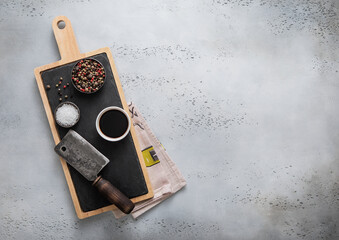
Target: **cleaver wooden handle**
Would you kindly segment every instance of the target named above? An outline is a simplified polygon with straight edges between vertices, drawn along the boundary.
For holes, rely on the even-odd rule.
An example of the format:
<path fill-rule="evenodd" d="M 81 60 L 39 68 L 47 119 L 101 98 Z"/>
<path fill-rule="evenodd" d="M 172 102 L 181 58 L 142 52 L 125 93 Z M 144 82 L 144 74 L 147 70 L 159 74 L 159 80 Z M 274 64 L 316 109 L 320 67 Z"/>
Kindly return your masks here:
<path fill-rule="evenodd" d="M 100 193 L 110 202 L 116 205 L 123 213 L 128 214 L 132 211 L 135 206 L 133 202 L 126 196 L 115 187 L 108 181 L 99 176 L 93 183 L 92 185 L 97 188 Z"/>

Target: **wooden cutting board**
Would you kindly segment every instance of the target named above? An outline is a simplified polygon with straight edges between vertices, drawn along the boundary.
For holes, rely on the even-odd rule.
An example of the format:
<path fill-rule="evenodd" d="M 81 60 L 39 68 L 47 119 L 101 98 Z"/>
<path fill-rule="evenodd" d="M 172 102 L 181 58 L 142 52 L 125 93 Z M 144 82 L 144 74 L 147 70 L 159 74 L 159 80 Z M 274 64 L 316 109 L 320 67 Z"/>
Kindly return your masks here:
<path fill-rule="evenodd" d="M 104 168 L 100 174 L 114 185 L 130 198 L 134 203 L 142 201 L 153 197 L 153 192 L 133 125 L 129 134 L 124 140 L 115 143 L 103 140 L 97 133 L 95 127 L 95 119 L 98 113 L 104 108 L 108 106 L 118 106 L 124 108 L 126 112 L 129 112 L 128 108 L 111 53 L 109 48 L 104 48 L 94 51 L 80 54 L 70 21 L 64 16 L 58 16 L 53 21 L 53 29 L 61 57 L 60 61 L 39 67 L 34 70 L 36 79 L 42 100 L 53 136 L 55 144 L 59 143 L 61 138 L 69 131 L 57 125 L 54 118 L 54 111 L 59 102 L 59 97 L 55 85 L 59 83 L 61 76 L 62 80 L 62 86 L 69 82 L 69 86 L 63 91 L 69 96 L 67 100 L 73 102 L 79 106 L 81 114 L 79 122 L 71 129 L 76 131 L 107 157 L 110 159 L 110 163 Z M 77 216 L 81 219 L 117 208 L 108 202 L 100 196 L 87 180 L 61 158 L 60 159 L 76 212 Z M 81 93 L 74 88 L 71 83 L 71 71 L 74 65 L 80 60 L 85 58 L 91 58 L 97 60 L 104 66 L 106 77 L 104 86 L 97 92 L 89 95 Z M 47 84 L 51 86 L 51 89 L 46 89 Z M 59 27 L 64 23 L 64 28 Z"/>

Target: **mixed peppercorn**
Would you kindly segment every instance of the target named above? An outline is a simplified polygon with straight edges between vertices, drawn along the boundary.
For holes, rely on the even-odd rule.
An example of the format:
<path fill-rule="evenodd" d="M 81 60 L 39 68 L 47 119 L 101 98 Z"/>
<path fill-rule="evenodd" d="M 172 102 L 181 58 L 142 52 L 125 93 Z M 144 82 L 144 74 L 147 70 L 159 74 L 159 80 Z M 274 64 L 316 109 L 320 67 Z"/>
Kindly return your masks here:
<path fill-rule="evenodd" d="M 82 92 L 88 93 L 92 93 L 97 91 L 101 88 L 104 83 L 105 77 L 105 72 L 103 66 L 98 62 L 92 59 L 86 59 L 79 61 L 74 67 L 72 73 L 72 81 L 74 84 L 75 88 Z"/>
<path fill-rule="evenodd" d="M 97 61 L 93 59 L 83 59 L 78 62 L 74 67 L 72 71 L 71 81 L 76 89 L 82 92 L 87 93 L 93 93 L 99 90 L 103 86 L 105 79 L 105 72 L 103 66 Z M 66 100 L 73 97 L 71 94 L 70 90 L 67 90 L 70 85 L 68 81 L 64 82 L 62 77 L 58 77 L 56 84 L 55 82 L 55 87 L 57 91 L 58 100 L 63 102 L 63 98 Z M 48 84 L 45 86 L 46 90 L 50 90 L 52 86 Z"/>
<path fill-rule="evenodd" d="M 58 99 L 60 102 L 64 99 L 62 99 L 63 93 L 66 93 L 66 88 L 69 87 L 70 84 L 68 82 L 63 84 L 62 85 L 63 77 L 61 77 L 60 76 L 59 81 L 56 85 L 55 83 L 55 88 L 57 88 L 57 93 L 59 97 Z M 46 85 L 46 90 L 50 90 L 51 88 L 50 84 Z M 65 100 L 68 99 L 68 95 L 67 94 L 63 96 Z M 71 97 L 72 99 L 72 96 Z"/>

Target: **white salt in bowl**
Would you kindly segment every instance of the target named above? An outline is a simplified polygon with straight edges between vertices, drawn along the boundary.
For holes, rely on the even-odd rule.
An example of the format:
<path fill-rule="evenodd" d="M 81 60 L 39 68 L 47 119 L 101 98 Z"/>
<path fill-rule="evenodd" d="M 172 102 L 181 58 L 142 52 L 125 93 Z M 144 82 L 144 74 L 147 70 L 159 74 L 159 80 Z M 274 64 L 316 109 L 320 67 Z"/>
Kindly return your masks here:
<path fill-rule="evenodd" d="M 77 105 L 71 102 L 67 101 L 62 103 L 61 103 L 56 107 L 54 115 L 56 122 L 59 126 L 66 128 L 68 128 L 72 127 L 79 121 L 80 117 L 80 110 Z"/>

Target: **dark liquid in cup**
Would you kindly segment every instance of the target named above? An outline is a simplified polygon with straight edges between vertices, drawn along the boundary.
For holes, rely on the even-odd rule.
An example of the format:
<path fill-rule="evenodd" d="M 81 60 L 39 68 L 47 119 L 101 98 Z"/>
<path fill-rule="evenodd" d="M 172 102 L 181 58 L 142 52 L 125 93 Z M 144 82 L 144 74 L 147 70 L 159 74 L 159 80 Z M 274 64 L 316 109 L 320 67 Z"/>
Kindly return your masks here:
<path fill-rule="evenodd" d="M 118 110 L 109 110 L 102 115 L 99 121 L 100 131 L 101 129 L 102 133 L 109 137 L 113 138 L 117 138 L 123 135 L 126 131 L 128 127 L 128 120 L 125 114 Z"/>

